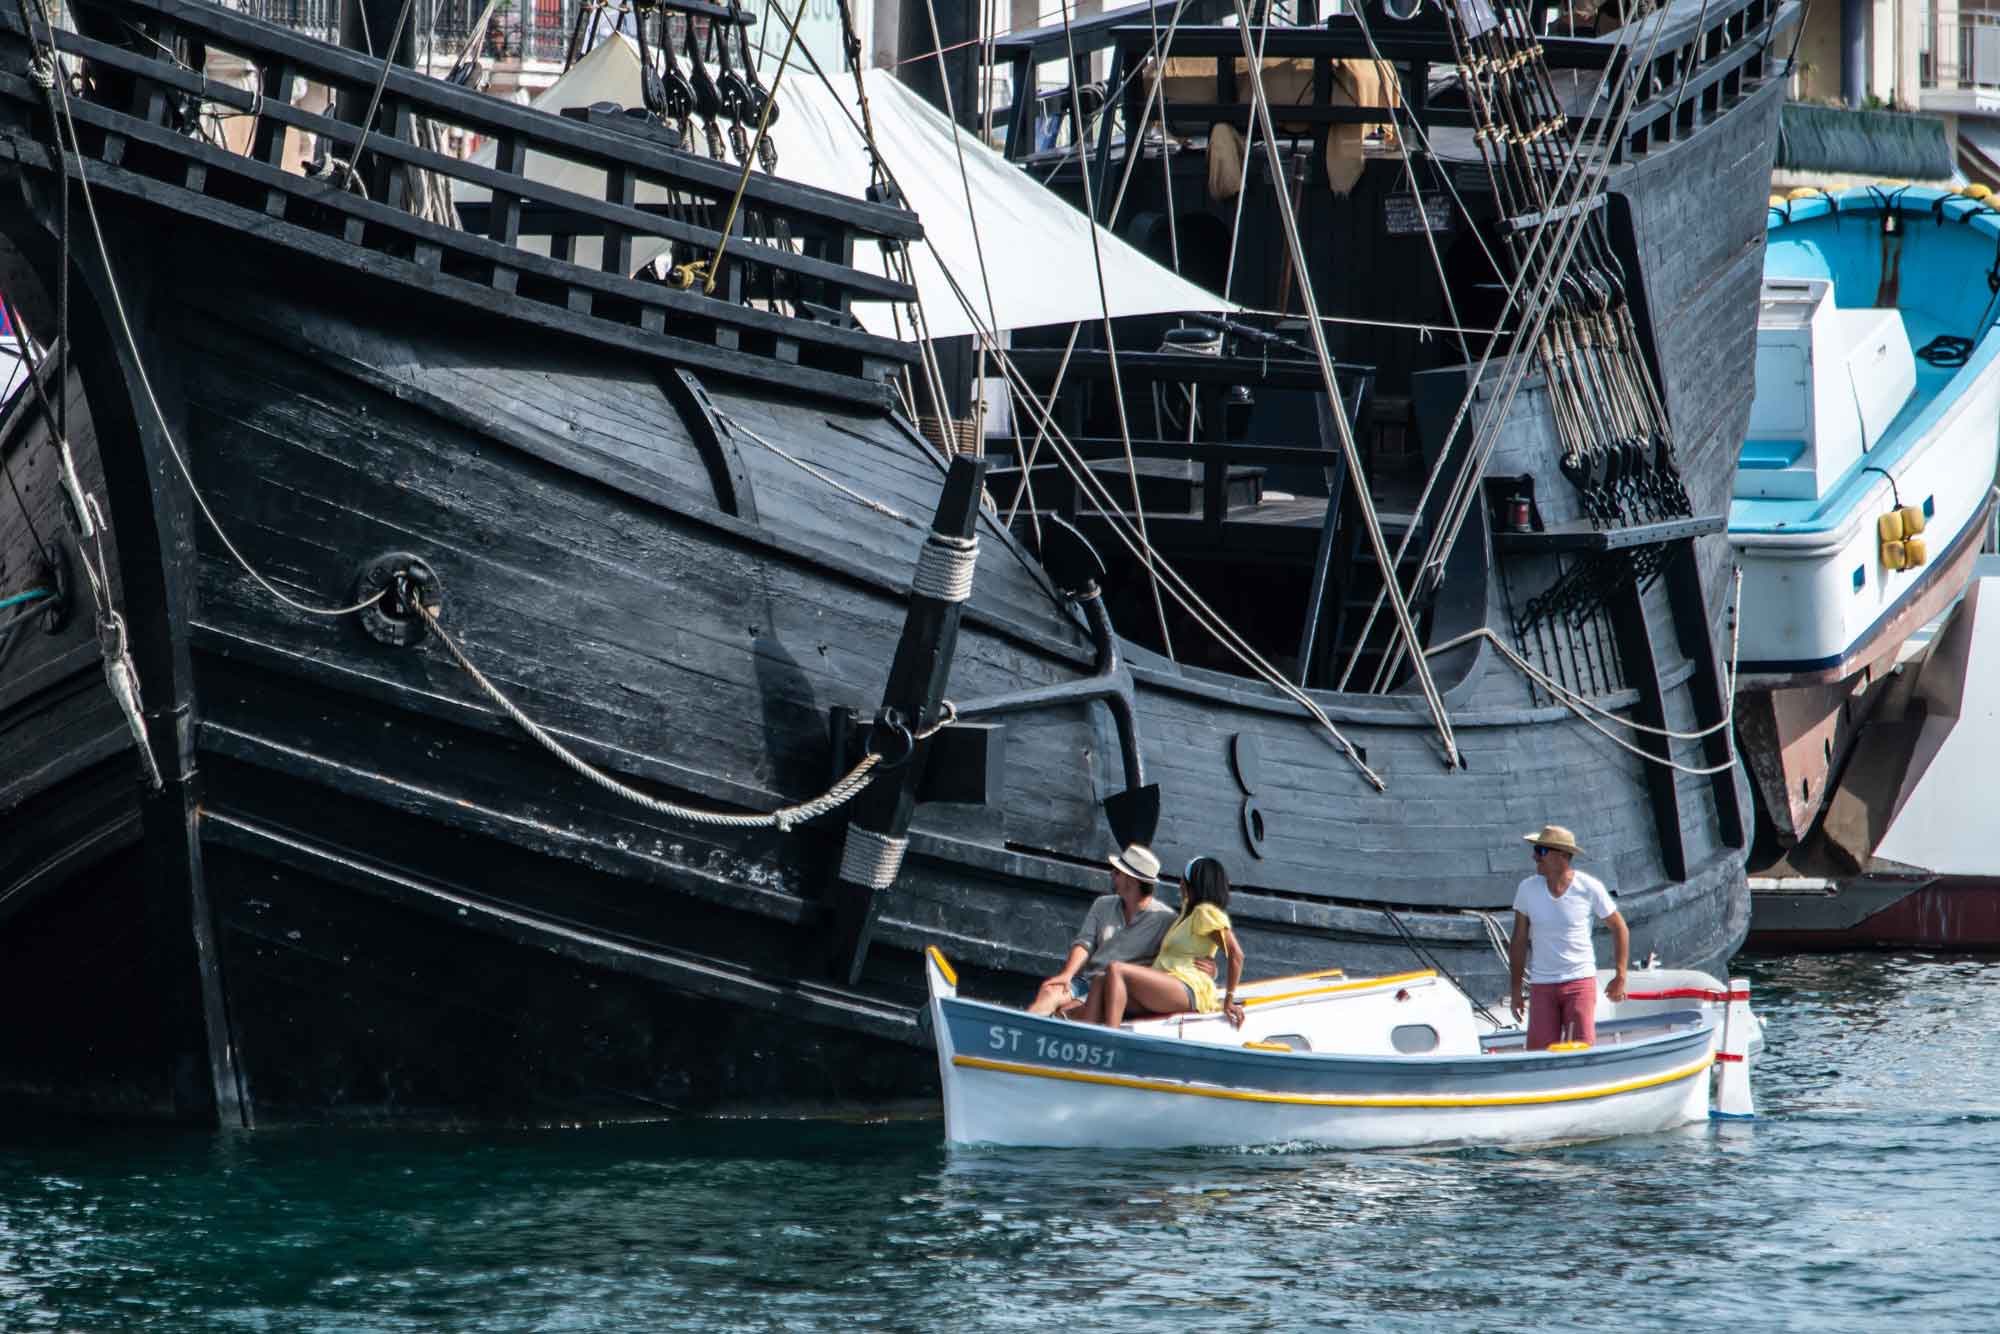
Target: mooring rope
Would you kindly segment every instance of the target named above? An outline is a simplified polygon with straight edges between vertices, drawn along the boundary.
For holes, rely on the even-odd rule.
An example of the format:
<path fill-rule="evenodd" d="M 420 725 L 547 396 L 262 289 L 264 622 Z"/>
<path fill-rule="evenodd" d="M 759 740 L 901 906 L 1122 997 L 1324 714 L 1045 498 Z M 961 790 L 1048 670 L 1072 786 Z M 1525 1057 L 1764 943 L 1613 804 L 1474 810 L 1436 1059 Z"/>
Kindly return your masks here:
<path fill-rule="evenodd" d="M 455 639 L 444 630 L 433 610 L 419 601 L 412 601 L 428 627 L 482 692 L 531 738 L 576 774 L 611 794 L 654 813 L 700 825 L 723 828 L 773 828 L 782 832 L 840 807 L 866 787 L 882 756 L 871 751 L 823 794 L 810 800 L 767 813 L 730 813 L 705 810 L 659 799 L 628 785 L 586 761 L 531 719 L 473 663 Z M 949 710 L 938 726 L 946 725 L 952 715 Z"/>

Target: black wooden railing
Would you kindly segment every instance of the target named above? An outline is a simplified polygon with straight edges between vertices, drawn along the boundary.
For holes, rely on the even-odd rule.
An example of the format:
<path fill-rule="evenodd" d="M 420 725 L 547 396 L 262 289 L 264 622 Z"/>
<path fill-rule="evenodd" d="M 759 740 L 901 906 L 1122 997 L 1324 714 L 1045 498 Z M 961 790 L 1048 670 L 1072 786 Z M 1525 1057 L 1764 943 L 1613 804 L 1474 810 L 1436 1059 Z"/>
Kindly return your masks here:
<path fill-rule="evenodd" d="M 337 268 L 399 279 L 424 293 L 693 365 L 719 367 L 841 397 L 881 399 L 888 371 L 915 356 L 905 345 L 858 329 L 849 313 L 852 300 L 910 301 L 911 287 L 853 265 L 856 244 L 917 239 L 922 229 L 912 214 L 689 154 L 662 127 L 621 115 L 551 116 L 346 50 L 203 0 L 92 0 L 72 6 L 81 32 L 56 31 L 58 45 L 88 65 L 90 95 L 68 100 L 93 189 L 174 216 L 290 247 Z M 30 41 L 17 8 L 0 7 L 0 99 L 18 108 L 0 119 L 8 153 L 31 170 L 56 166 L 43 91 L 27 77 Z M 670 260 L 713 264 L 729 217 L 727 253 L 714 290 L 634 275 L 634 245 L 646 237 L 668 242 Z M 447 227 L 412 212 L 420 172 L 483 189 L 489 198 Z M 247 90 L 207 78 L 174 55 L 180 38 L 243 61 L 258 74 Z M 256 118 L 248 153 L 234 152 L 193 132 L 200 104 Z M 492 166 L 457 159 L 419 142 L 417 119 L 497 146 Z M 528 159 L 582 168 L 603 186 L 583 194 L 526 175 Z M 355 118 L 380 95 L 352 190 L 345 167 L 364 135 Z M 302 135 L 328 163 L 316 177 L 293 170 Z M 319 101 L 293 105 L 301 80 L 332 89 L 338 113 Z M 586 238 L 602 252 L 594 264 L 571 262 Z"/>
<path fill-rule="evenodd" d="M 1659 14 L 1603 37 L 1541 37 L 1543 55 L 1552 70 L 1604 71 L 1611 90 L 1603 104 L 1616 106 L 1633 80 L 1639 84 L 1631 114 L 1611 155 L 1620 162 L 1674 143 L 1715 117 L 1758 81 L 1771 77 L 1786 54 L 1775 35 L 1798 21 L 1802 7 L 1790 0 L 1669 0 Z M 1006 114 L 1008 156 L 1031 161 L 1040 149 L 1035 127 L 1049 109 L 1040 105 L 1034 70 L 1073 53 L 1082 75 L 1093 53 L 1109 52 L 1107 110 L 1096 119 L 1093 174 L 1101 176 L 1112 155 L 1116 126 L 1139 123 L 1156 48 L 1179 8 L 1180 22 L 1168 56 L 1215 59 L 1215 92 L 1210 100 L 1175 99 L 1163 111 L 1174 132 L 1202 133 L 1218 122 L 1250 127 L 1249 87 L 1235 75 L 1243 38 L 1234 28 L 1213 25 L 1214 16 L 1233 10 L 1232 0 L 1142 0 L 1077 23 L 1012 33 L 994 42 L 994 59 L 1012 68 L 1015 103 Z M 1424 22 L 1398 23 L 1371 3 L 1372 21 L 1344 11 L 1312 26 L 1276 27 L 1258 37 L 1268 58 L 1315 61 L 1315 89 L 1311 102 L 1284 106 L 1282 120 L 1309 138 L 1330 124 L 1390 124 L 1397 115 L 1409 114 L 1428 126 L 1473 127 L 1474 115 L 1461 99 L 1431 97 L 1432 69 L 1454 67 L 1453 47 L 1442 28 Z M 1347 105 L 1335 99 L 1331 61 L 1370 58 L 1377 52 L 1397 69 L 1404 105 L 1396 109 Z M 1065 145 L 1048 155 L 1069 158 L 1075 149 Z"/>

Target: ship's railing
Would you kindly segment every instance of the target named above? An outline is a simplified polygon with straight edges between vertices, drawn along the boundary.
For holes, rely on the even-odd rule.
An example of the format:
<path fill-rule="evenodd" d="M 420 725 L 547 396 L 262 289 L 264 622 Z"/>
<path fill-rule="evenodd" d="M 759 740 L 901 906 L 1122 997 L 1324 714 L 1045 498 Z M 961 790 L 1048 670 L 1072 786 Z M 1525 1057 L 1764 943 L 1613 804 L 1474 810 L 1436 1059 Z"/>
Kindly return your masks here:
<path fill-rule="evenodd" d="M 1615 162 L 1660 149 L 1689 135 L 1774 71 L 1785 52 L 1773 39 L 1799 17 L 1796 0 L 1672 0 L 1659 14 L 1602 37 L 1542 36 L 1539 44 L 1551 69 L 1604 72 L 1610 89 L 1598 106 L 1619 106 L 1635 80 L 1639 87 L 1621 137 L 1611 148 Z M 1313 62 L 1314 74 L 1311 99 L 1282 107 L 1278 132 L 1309 139 L 1333 124 L 1389 125 L 1409 115 L 1428 126 L 1477 127 L 1462 97 L 1433 95 L 1431 70 L 1456 66 L 1450 38 L 1441 25 L 1393 20 L 1375 7 L 1372 17 L 1336 13 L 1319 25 L 1258 30 L 1267 60 Z M 1096 123 L 1093 174 L 1106 170 L 1116 141 L 1143 118 L 1156 57 L 1180 0 L 1144 0 L 1081 23 L 1013 33 L 994 42 L 994 60 L 1011 66 L 1014 101 L 1007 115 L 1006 151 L 1018 161 L 1074 157 L 1075 147 L 1038 143 L 1038 100 L 1033 71 L 1041 64 L 1074 53 L 1080 69 L 1099 52 L 1109 51 L 1107 112 Z M 1159 99 L 1169 133 L 1200 135 L 1216 124 L 1232 124 L 1247 134 L 1252 122 L 1248 80 L 1237 73 L 1244 40 L 1236 27 L 1199 22 L 1191 4 L 1163 57 L 1214 61 L 1212 97 Z M 1335 62 L 1372 60 L 1377 53 L 1396 70 L 1401 93 L 1397 106 L 1355 106 L 1336 96 Z M 1211 8 L 1233 9 L 1233 1 L 1196 0 Z M 1577 115 L 1571 122 L 1581 131 L 1587 119 Z"/>
<path fill-rule="evenodd" d="M 667 348 L 691 363 L 741 370 L 760 353 L 792 384 L 853 398 L 860 391 L 842 377 L 882 380 L 892 365 L 915 358 L 906 345 L 860 331 L 849 313 L 852 300 L 912 301 L 912 287 L 852 265 L 856 244 L 915 240 L 922 230 L 912 213 L 804 186 L 682 151 L 672 133 L 623 115 L 550 116 L 310 38 L 202 0 L 93 0 L 73 7 L 80 32 L 57 31 L 58 44 L 90 66 L 92 95 L 68 100 L 95 186 L 309 250 L 366 272 L 413 265 L 421 285 L 471 304 L 560 324 L 582 321 L 599 335 L 649 352 Z M 663 261 L 713 263 L 739 186 L 743 192 L 714 291 L 634 276 L 634 246 L 651 238 L 669 246 Z M 20 9 L 0 9 L 0 96 L 31 107 L 46 128 L 42 90 L 28 80 Z M 460 209 L 463 228 L 428 220 L 411 209 L 439 183 L 478 186 L 490 196 L 482 207 Z M 180 38 L 241 62 L 256 74 L 240 88 L 207 77 L 174 55 Z M 493 165 L 464 161 L 430 147 L 441 135 L 420 133 L 420 122 L 494 143 Z M 234 151 L 197 130 L 213 113 L 254 118 L 247 152 Z M 358 120 L 380 93 L 352 190 L 344 165 L 364 138 Z M 335 106 L 292 104 L 302 80 L 334 92 Z M 314 146 L 328 165 L 315 177 L 298 172 L 302 142 Z M 595 242 L 595 263 L 572 263 L 584 241 Z M 569 170 L 576 190 L 549 183 L 556 168 Z"/>

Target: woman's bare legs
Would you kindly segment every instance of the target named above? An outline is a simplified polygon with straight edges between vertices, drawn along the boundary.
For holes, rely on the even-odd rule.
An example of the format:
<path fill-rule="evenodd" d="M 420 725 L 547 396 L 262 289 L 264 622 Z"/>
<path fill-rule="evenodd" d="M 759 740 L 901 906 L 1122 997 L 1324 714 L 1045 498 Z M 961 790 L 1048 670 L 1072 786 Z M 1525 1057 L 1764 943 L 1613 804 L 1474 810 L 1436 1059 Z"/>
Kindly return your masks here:
<path fill-rule="evenodd" d="M 1107 1026 L 1119 1026 L 1129 1007 L 1151 1013 L 1172 1013 L 1188 1008 L 1188 989 L 1180 979 L 1162 970 L 1137 964 L 1118 962 L 1110 965 L 1102 979 L 1103 1002 L 1100 1022 Z M 1098 989 L 1094 986 L 1090 1002 L 1097 1002 Z"/>

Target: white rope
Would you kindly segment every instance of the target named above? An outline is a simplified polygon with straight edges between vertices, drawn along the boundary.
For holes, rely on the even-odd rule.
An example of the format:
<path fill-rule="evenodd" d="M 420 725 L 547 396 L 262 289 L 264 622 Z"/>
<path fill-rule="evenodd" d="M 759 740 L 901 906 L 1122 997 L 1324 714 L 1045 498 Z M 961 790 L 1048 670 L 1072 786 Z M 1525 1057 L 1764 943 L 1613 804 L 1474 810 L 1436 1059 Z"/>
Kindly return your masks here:
<path fill-rule="evenodd" d="M 1447 708 L 1423 658 L 1421 638 L 1410 615 L 1366 480 L 1367 474 L 1344 411 L 1309 270 L 1290 196 L 1285 189 L 1268 98 L 1262 77 L 1261 51 L 1251 46 L 1250 18 L 1242 0 L 1235 0 L 1238 28 L 1251 82 L 1252 106 L 1264 132 L 1264 145 L 1273 182 L 1278 214 L 1291 262 L 1299 277 L 1300 293 L 1333 420 L 1369 545 L 1382 573 L 1382 593 L 1387 597 L 1400 637 L 1409 650 L 1417 681 L 1450 767 L 1458 767 L 1460 758 Z"/>
<path fill-rule="evenodd" d="M 1166 576 L 1163 582 L 1168 594 L 1233 657 L 1278 692 L 1300 705 L 1341 749 L 1348 759 L 1377 791 L 1387 790 L 1386 781 L 1366 763 L 1360 752 L 1307 693 L 1274 668 L 1199 596 L 1170 560 L 1156 555 L 1158 569 Z M 996 354 L 996 363 L 1021 390 L 1023 397 L 1046 426 L 1058 460 L 1094 511 L 1105 520 L 1109 531 L 1137 558 L 1141 542 L 1109 493 L 1027 385 L 1004 352 Z"/>
<path fill-rule="evenodd" d="M 144 768 L 149 789 L 158 792 L 164 787 L 163 777 L 153 752 L 144 718 L 137 672 L 129 651 L 124 620 L 114 611 L 105 614 L 101 623 L 107 643 L 103 645 L 104 669 L 109 689 L 124 715 Z"/>
<path fill-rule="evenodd" d="M 71 152 L 75 158 L 78 181 L 113 307 L 140 382 L 173 462 L 185 481 L 200 512 L 229 554 L 265 591 L 285 605 L 308 615 L 332 618 L 348 616 L 372 606 L 385 595 L 382 591 L 355 605 L 335 608 L 318 607 L 294 599 L 277 588 L 242 555 L 218 520 L 195 481 L 190 467 L 174 440 L 151 383 L 130 324 L 94 202 L 64 80 L 51 79 L 52 89 L 59 101 L 62 122 L 68 130 Z M 41 17 L 48 32 L 48 51 L 55 52 L 54 28 L 44 10 Z M 59 163 L 63 151 L 59 133 L 57 146 Z"/>
<path fill-rule="evenodd" d="M 1086 132 L 1082 114 L 1080 76 L 1071 27 L 1069 0 L 1064 0 L 1062 22 L 1070 81 L 1072 118 L 1079 147 L 1079 178 L 1082 188 L 1084 216 L 1088 219 L 1093 266 L 1102 315 L 1102 328 L 1109 360 L 1111 390 L 1131 493 L 1133 512 L 1143 543 L 1142 559 L 1159 626 L 1163 651 L 1171 661 L 1176 655 L 1155 565 L 1156 556 L 1147 532 L 1147 522 L 1129 424 L 1117 342 L 1109 303 L 1099 238 L 1090 157 L 1082 147 Z M 1128 142 L 1128 153 L 1142 152 L 1142 145 Z M 977 218 L 969 218 L 977 235 Z"/>
<path fill-rule="evenodd" d="M 894 884 L 909 843 L 908 838 L 879 833 L 856 824 L 848 824 L 838 875 L 842 881 L 875 889 L 885 889 Z"/>
<path fill-rule="evenodd" d="M 472 663 L 454 639 L 444 631 L 432 609 L 418 601 L 415 605 L 429 627 L 459 665 L 490 700 L 536 742 L 581 777 L 608 792 L 654 813 L 708 827 L 745 829 L 770 827 L 782 832 L 840 807 L 866 787 L 881 757 L 874 752 L 866 755 L 822 796 L 764 814 L 737 814 L 704 810 L 661 800 L 627 785 L 583 760 L 530 718 Z"/>
<path fill-rule="evenodd" d="M 912 582 L 912 593 L 947 602 L 962 603 L 969 598 L 973 588 L 979 545 L 978 536 L 963 539 L 932 532 L 927 535 L 920 551 Z"/>
<path fill-rule="evenodd" d="M 718 409 L 717 417 L 728 423 L 732 430 L 740 432 L 772 453 L 860 504 L 891 519 L 913 527 L 924 527 L 919 521 L 894 509 L 883 502 L 871 498 L 847 486 L 826 472 L 792 454 L 756 433 L 728 414 Z"/>
<path fill-rule="evenodd" d="M 1569 209 L 1552 231 L 1547 219 L 1533 231 L 1495 323 L 1505 325 L 1519 303 L 1517 346 L 1540 346 L 1544 327 L 1557 302 L 1560 281 L 1587 225 L 1586 211 L 1573 207 L 1587 195 L 1599 192 L 1608 178 L 1613 156 L 1609 146 L 1622 135 L 1636 104 L 1637 91 L 1644 79 L 1633 79 L 1613 125 L 1614 106 L 1608 105 L 1597 116 L 1597 162 L 1584 165 L 1585 133 L 1573 136 L 1552 190 L 1556 212 Z M 1411 590 L 1417 591 L 1455 541 L 1479 491 L 1478 484 L 1529 367 L 1527 355 L 1517 352 L 1511 356 L 1494 407 L 1482 418 L 1447 495 L 1442 520 L 1432 531 Z M 1443 439 L 1454 439 L 1469 414 L 1498 344 L 1488 343 Z M 1340 680 L 1343 688 L 1359 660 L 1359 651 L 1383 606 L 1384 592 L 1378 592 L 1364 622 L 1362 634 Z M 1523 299 L 1523 284 L 1545 241 L 1552 258 Z M 1664 5 L 1643 16 L 1655 19 L 1646 61 L 1636 68 L 1648 69 L 1664 22 Z M 1609 78 L 1601 80 L 1586 113 L 1586 121 L 1606 97 Z M 1417 530 L 1413 527 L 1402 535 L 1396 552 L 1397 569 Z M 1418 507 L 1427 501 L 1438 474 L 1432 470 Z M 1382 660 L 1386 670 L 1401 653 L 1401 644 Z"/>
<path fill-rule="evenodd" d="M 1491 641 L 1502 657 L 1560 703 L 1610 741 L 1644 760 L 1693 776 L 1712 776 L 1735 768 L 1738 758 L 1732 728 L 1740 638 L 1740 618 L 1733 613 L 1730 669 L 1724 692 L 1728 701 L 1721 720 L 1699 731 L 1687 732 L 1651 726 L 1618 716 L 1555 681 L 1506 644 L 1490 627 L 1482 627 L 1426 651 L 1433 655 L 1481 638 Z M 1722 731 L 1729 739 L 1730 759 L 1725 763 L 1704 767 L 1687 766 L 1634 745 L 1602 725 L 1593 714 L 1632 731 L 1671 740 L 1694 741 Z M 1739 609 L 1742 575 L 1740 567 L 1736 571 L 1736 600 Z"/>

